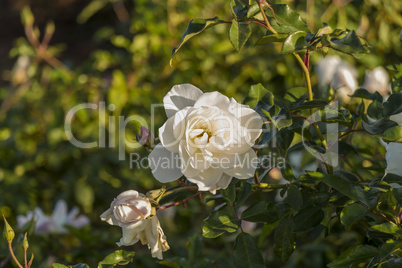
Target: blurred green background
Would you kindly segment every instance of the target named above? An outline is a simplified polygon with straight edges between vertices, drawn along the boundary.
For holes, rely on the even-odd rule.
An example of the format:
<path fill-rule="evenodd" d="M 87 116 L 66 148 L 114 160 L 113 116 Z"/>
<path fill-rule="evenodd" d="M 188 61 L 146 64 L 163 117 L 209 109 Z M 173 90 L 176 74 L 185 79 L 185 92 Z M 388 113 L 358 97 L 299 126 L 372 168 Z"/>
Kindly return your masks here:
<path fill-rule="evenodd" d="M 134 149 L 126 148 L 126 160 L 118 160 L 118 148 L 99 148 L 83 149 L 75 147 L 67 140 L 64 129 L 64 122 L 67 112 L 79 103 L 102 103 L 117 105 L 113 112 L 107 110 L 107 119 L 103 122 L 98 110 L 85 109 L 78 112 L 73 121 L 73 134 L 80 141 L 98 141 L 99 125 L 108 126 L 108 117 L 138 115 L 151 123 L 151 104 L 161 103 L 164 95 L 176 84 L 192 83 L 204 91 L 217 91 L 241 101 L 250 85 L 260 83 L 280 97 L 290 87 L 304 85 L 303 75 L 292 55 L 280 55 L 280 46 L 271 44 L 254 48 L 254 43 L 265 32 L 256 25 L 252 25 L 254 33 L 240 54 L 235 51 L 228 39 L 229 25 L 220 25 L 191 40 L 175 58 L 173 66 L 169 65 L 171 51 L 179 42 L 191 18 L 209 18 L 217 16 L 225 20 L 232 19 L 228 0 L 92 0 L 1 0 L 0 5 L 0 104 L 0 211 L 16 227 L 16 216 L 40 206 L 47 213 L 51 213 L 57 200 L 65 199 L 71 208 L 76 205 L 92 221 L 90 226 L 64 235 L 56 234 L 41 236 L 31 235 L 30 244 L 35 254 L 35 267 L 46 267 L 52 261 L 68 264 L 86 262 L 93 265 L 118 247 L 114 244 L 120 239 L 120 229 L 99 221 L 99 216 L 120 192 L 130 189 L 144 192 L 162 186 L 153 178 L 149 169 L 130 169 L 128 153 L 136 152 L 146 156 L 147 152 L 144 148 Z M 359 84 L 363 83 L 365 70 L 402 62 L 402 47 L 398 36 L 402 26 L 402 2 L 398 0 L 370 0 L 362 1 L 334 0 L 308 1 L 271 1 L 289 5 L 300 13 L 313 32 L 325 22 L 333 27 L 356 29 L 358 34 L 368 40 L 373 53 L 358 59 L 343 55 L 339 55 L 359 69 Z M 193 199 L 187 211 L 183 206 L 159 216 L 171 248 L 164 256 L 190 259 L 195 265 L 225 267 L 231 248 L 231 237 L 208 240 L 199 237 L 201 223 L 211 209 Z M 136 245 L 135 267 L 148 267 L 157 266 L 146 247 Z M 125 133 L 128 140 L 134 142 L 139 125 L 128 123 Z M 163 110 L 158 111 L 155 120 L 156 130 L 166 119 Z M 119 129 L 106 127 L 106 138 L 113 136 L 118 139 Z M 0 241 L 0 264 L 7 254 L 5 240 Z M 32 28 L 30 24 L 31 16 L 26 8 L 21 20 L 20 12 L 29 5 L 35 20 Z M 323 54 L 313 53 L 311 60 L 314 72 L 314 64 Z M 273 261 L 272 250 L 268 248 L 264 254 Z M 313 74 L 313 83 L 316 88 L 317 79 Z"/>

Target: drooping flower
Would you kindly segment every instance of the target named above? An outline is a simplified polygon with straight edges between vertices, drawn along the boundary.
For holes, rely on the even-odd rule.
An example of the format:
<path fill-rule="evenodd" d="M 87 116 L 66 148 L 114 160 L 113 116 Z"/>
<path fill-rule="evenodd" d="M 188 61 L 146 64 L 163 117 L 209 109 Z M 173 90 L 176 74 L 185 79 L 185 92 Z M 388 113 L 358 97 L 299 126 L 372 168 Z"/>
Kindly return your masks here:
<path fill-rule="evenodd" d="M 144 245 L 148 245 L 153 257 L 160 259 L 164 259 L 162 252 L 166 251 L 170 248 L 156 215 L 151 216 L 152 208 L 149 199 L 144 195 L 132 190 L 128 190 L 117 196 L 112 202 L 109 209 L 104 212 L 101 216 L 101 220 L 113 225 L 121 226 L 123 234 L 121 240 L 116 244 L 119 246 L 127 246 L 132 245 L 140 241 Z"/>
<path fill-rule="evenodd" d="M 165 183 L 173 181 L 184 175 L 191 182 L 197 184 L 200 191 L 209 191 L 213 193 L 219 189 L 225 189 L 234 177 L 241 179 L 246 179 L 253 176 L 258 163 L 258 158 L 252 147 L 262 131 L 263 122 L 260 116 L 248 106 L 239 104 L 232 98 L 230 99 L 218 92 L 203 93 L 199 88 L 189 84 L 175 85 L 163 99 L 165 109 L 168 119 L 159 130 L 159 136 L 161 143 L 156 146 L 149 156 L 149 163 L 156 180 Z"/>
<path fill-rule="evenodd" d="M 66 202 L 63 200 L 59 200 L 56 204 L 55 208 L 51 216 L 45 215 L 42 209 L 37 206 L 33 211 L 29 211 L 26 216 L 22 215 L 17 216 L 17 222 L 19 227 L 22 228 L 24 225 L 34 219 L 35 225 L 35 233 L 39 234 L 58 233 L 62 234 L 68 232 L 66 226 L 71 226 L 75 228 L 79 229 L 89 224 L 89 219 L 84 215 L 77 216 L 79 213 L 79 209 L 75 206 L 69 213 Z"/>

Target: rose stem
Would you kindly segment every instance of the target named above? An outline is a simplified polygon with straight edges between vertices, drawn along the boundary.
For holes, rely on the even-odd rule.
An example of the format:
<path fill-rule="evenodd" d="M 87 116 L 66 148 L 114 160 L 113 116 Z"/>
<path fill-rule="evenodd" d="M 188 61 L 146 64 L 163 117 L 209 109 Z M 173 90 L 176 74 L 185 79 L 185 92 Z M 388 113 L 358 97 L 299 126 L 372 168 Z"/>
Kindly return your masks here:
<path fill-rule="evenodd" d="M 181 201 L 176 202 L 172 204 L 160 207 L 157 209 L 161 209 L 160 210 L 175 206 L 179 205 L 180 204 L 185 203 L 191 199 L 199 195 L 201 195 L 201 192 L 198 192 L 193 195 Z"/>

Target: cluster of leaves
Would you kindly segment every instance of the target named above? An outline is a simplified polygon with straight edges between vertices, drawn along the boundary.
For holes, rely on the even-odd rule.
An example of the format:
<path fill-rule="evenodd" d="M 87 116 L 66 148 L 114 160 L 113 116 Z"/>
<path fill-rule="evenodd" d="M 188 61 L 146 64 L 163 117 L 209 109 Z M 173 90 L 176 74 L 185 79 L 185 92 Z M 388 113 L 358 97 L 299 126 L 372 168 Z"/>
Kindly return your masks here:
<path fill-rule="evenodd" d="M 276 32 L 274 33 L 270 30 L 255 43 L 255 45 L 264 45 L 268 43 L 275 42 L 283 43 L 281 53 L 291 53 L 303 51 L 313 51 L 320 50 L 327 53 L 329 48 L 345 53 L 353 55 L 360 55 L 368 53 L 369 51 L 367 42 L 356 34 L 355 30 L 341 29 L 332 29 L 329 25 L 324 23 L 323 27 L 312 33 L 306 23 L 301 19 L 300 15 L 285 4 L 273 4 L 275 5 L 264 6 L 265 15 Z M 226 21 L 222 20 L 217 17 L 208 19 L 195 19 L 190 22 L 182 37 L 182 42 L 172 51 L 172 58 L 186 42 L 193 37 L 214 26 L 227 23 L 231 24 L 229 34 L 229 38 L 232 44 L 237 51 L 241 51 L 252 33 L 251 23 L 256 23 L 268 27 L 261 19 L 261 12 L 258 4 L 249 5 L 239 0 L 232 0 L 230 4 L 234 17 L 232 21 Z"/>

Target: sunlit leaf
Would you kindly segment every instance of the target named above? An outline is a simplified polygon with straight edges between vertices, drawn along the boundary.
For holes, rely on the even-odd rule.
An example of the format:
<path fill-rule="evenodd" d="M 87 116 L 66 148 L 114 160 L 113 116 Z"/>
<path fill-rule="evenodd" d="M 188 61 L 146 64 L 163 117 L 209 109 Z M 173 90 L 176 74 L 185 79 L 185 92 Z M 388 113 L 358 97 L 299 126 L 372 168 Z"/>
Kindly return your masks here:
<path fill-rule="evenodd" d="M 202 235 L 207 238 L 214 238 L 219 236 L 226 232 L 232 233 L 238 230 L 240 223 L 240 221 L 234 214 L 233 208 L 226 206 L 224 209 L 218 210 L 212 213 L 209 217 L 204 220 L 202 228 L 203 233 Z"/>
<path fill-rule="evenodd" d="M 241 51 L 251 34 L 251 29 L 250 25 L 246 23 L 240 22 L 234 19 L 231 26 L 229 36 L 230 41 L 235 49 L 239 52 Z"/>
<path fill-rule="evenodd" d="M 179 50 L 188 40 L 197 35 L 201 33 L 207 29 L 212 27 L 216 25 L 224 23 L 224 21 L 219 19 L 216 16 L 215 18 L 207 19 L 195 19 L 191 20 L 187 28 L 182 37 L 181 41 L 177 47 L 173 49 L 171 56 L 171 65 L 172 63 L 172 59 L 174 56 Z"/>

